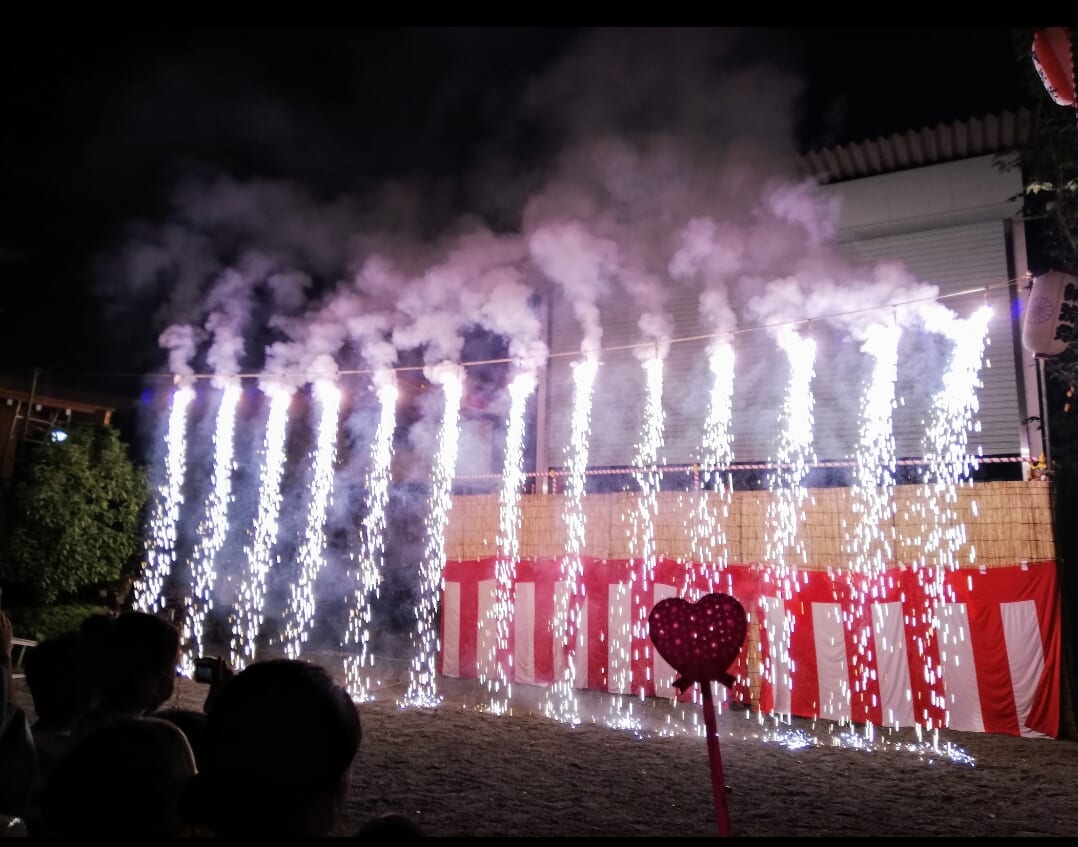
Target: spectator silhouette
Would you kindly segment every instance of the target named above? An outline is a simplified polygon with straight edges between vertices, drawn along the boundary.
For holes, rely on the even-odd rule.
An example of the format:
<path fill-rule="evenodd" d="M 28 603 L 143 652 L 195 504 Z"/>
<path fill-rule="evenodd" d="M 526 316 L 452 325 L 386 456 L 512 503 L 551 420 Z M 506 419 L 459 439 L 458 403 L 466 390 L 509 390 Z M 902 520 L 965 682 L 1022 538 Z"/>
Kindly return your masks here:
<path fill-rule="evenodd" d="M 12 662 L 13 626 L 6 614 L 0 611 L 0 814 L 17 817 L 25 814 L 38 774 L 37 759 L 28 717 L 23 710 L 10 701 L 13 678 Z"/>
<path fill-rule="evenodd" d="M 254 837 L 298 837 L 331 835 L 339 822 L 350 779 L 349 769 L 361 742 L 359 713 L 347 692 L 320 666 L 301 660 L 275 659 L 252 664 L 226 682 L 208 708 L 200 770 L 192 784 L 186 807 L 189 819 L 219 836 Z"/>
<path fill-rule="evenodd" d="M 147 715 L 161 707 L 173 695 L 180 650 L 180 634 L 174 625 L 152 614 L 131 611 L 116 616 L 96 615 L 85 620 L 80 630 L 86 640 L 90 666 L 98 681 L 99 701 L 76 723 L 75 735 L 82 735 L 112 720 Z"/>
<path fill-rule="evenodd" d="M 423 837 L 427 835 L 417 822 L 405 815 L 397 813 L 384 813 L 371 818 L 360 827 L 354 834 L 355 838 L 366 838 L 371 839 Z"/>
<path fill-rule="evenodd" d="M 89 670 L 82 636 L 76 630 L 55 636 L 38 643 L 28 654 L 25 663 L 25 681 L 31 696 L 35 718 L 31 727 L 37 755 L 41 779 L 45 780 L 53 765 L 70 745 L 72 730 L 76 723 L 94 704 L 96 685 Z"/>
<path fill-rule="evenodd" d="M 207 717 L 204 711 L 177 707 L 159 710 L 150 716 L 173 723 L 183 732 L 189 743 L 194 754 L 196 763 L 200 768 L 204 755 L 204 751 Z"/>
<path fill-rule="evenodd" d="M 197 833 L 181 821 L 180 806 L 183 794 L 196 771 L 194 756 L 184 734 L 170 722 L 150 717 L 119 717 L 99 726 L 77 740 L 53 769 L 41 795 L 42 819 L 30 830 L 33 836 L 153 840 Z"/>

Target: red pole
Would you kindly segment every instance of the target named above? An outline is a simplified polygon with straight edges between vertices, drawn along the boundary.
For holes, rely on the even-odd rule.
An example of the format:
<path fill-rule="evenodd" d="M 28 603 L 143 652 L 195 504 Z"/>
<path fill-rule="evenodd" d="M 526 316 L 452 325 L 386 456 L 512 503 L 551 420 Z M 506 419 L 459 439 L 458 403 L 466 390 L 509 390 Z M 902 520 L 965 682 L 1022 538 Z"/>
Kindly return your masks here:
<path fill-rule="evenodd" d="M 715 708 L 711 688 L 711 680 L 701 682 L 705 723 L 707 738 L 707 745 L 716 817 L 720 836 L 731 837 L 731 826 L 716 723 Z"/>

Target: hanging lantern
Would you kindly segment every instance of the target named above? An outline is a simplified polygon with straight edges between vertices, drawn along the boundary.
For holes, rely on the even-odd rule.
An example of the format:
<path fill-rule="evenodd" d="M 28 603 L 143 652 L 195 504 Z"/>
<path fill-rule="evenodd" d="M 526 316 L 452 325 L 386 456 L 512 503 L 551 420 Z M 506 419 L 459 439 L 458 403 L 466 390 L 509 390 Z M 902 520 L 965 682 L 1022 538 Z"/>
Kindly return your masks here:
<path fill-rule="evenodd" d="M 1034 36 L 1033 45 L 1033 59 L 1035 67 L 1048 93 L 1057 104 L 1064 106 L 1075 106 L 1078 100 L 1076 96 L 1075 79 L 1070 32 L 1067 27 L 1049 27 L 1037 31 Z"/>
<path fill-rule="evenodd" d="M 1074 276 L 1056 271 L 1051 271 L 1034 279 L 1024 314 L 1022 330 L 1022 343 L 1024 348 L 1036 356 L 1049 357 L 1058 355 L 1066 350 L 1072 340 L 1078 340 L 1078 281 Z"/>

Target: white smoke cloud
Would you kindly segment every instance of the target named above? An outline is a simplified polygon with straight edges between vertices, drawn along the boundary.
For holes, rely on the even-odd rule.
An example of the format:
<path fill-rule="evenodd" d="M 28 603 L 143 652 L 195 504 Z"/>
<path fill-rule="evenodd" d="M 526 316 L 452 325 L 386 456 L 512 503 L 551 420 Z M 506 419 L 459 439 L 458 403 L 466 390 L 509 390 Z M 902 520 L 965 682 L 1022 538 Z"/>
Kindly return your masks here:
<path fill-rule="evenodd" d="M 271 292 L 274 303 L 286 314 L 291 314 L 299 311 L 307 301 L 307 293 L 312 283 L 310 276 L 299 270 L 288 270 L 271 274 L 266 281 L 266 286 Z"/>
<path fill-rule="evenodd" d="M 219 378 L 236 374 L 249 363 L 296 387 L 333 359 L 337 371 L 392 368 L 405 361 L 458 362 L 496 335 L 506 343 L 487 346 L 525 370 L 543 367 L 549 354 L 536 302 L 549 294 L 568 302 L 581 329 L 581 350 L 601 351 L 605 308 L 634 306 L 639 356 L 666 355 L 677 331 L 673 299 L 696 301 L 704 331 L 717 335 L 827 319 L 857 340 L 868 323 L 896 321 L 905 327 L 946 320 L 950 310 L 934 301 L 936 289 L 896 265 L 852 266 L 837 253 L 837 201 L 797 173 L 793 129 L 802 83 L 769 60 L 777 51 L 768 32 L 728 30 L 600 29 L 588 31 L 533 78 L 518 108 L 536 129 L 530 158 L 515 160 L 513 146 L 484 140 L 501 174 L 518 173 L 503 190 L 483 167 L 456 175 L 398 173 L 364 191 L 317 191 L 297 180 L 224 176 L 189 178 L 177 185 L 166 222 L 132 226 L 130 243 L 114 258 L 134 302 L 155 302 L 154 328 L 188 327 L 160 337 L 174 371 L 190 373 L 203 343 L 206 364 Z M 478 184 L 495 195 L 468 206 L 453 205 L 456 199 L 474 200 Z M 477 212 L 498 208 L 496 222 Z M 506 109 L 507 125 L 518 115 Z"/>
<path fill-rule="evenodd" d="M 295 181 L 222 176 L 184 180 L 173 193 L 171 220 L 155 229 L 147 226 L 123 254 L 131 288 L 142 291 L 167 289 L 171 322 L 205 325 L 212 343 L 206 361 L 221 376 L 237 373 L 246 348 L 264 349 L 267 370 L 300 370 L 320 355 L 341 356 L 349 343 L 371 368 L 392 365 L 405 350 L 423 349 L 427 362 L 459 358 L 470 330 L 481 328 L 506 339 L 510 357 L 531 362 L 547 355 L 529 281 L 544 276 L 570 301 L 583 332 L 582 348 L 599 350 L 602 340 L 602 302 L 620 291 L 637 306 L 640 337 L 664 355 L 675 329 L 668 305 L 677 288 L 696 292 L 703 315 L 717 333 L 736 328 L 742 308 L 764 322 L 775 319 L 771 307 L 791 313 L 783 279 L 804 277 L 806 264 L 826 265 L 836 220 L 834 204 L 792 173 L 793 113 L 801 82 L 769 65 L 767 33 L 730 30 L 604 29 L 591 31 L 533 82 L 522 102 L 524 113 L 549 131 L 549 172 L 521 202 L 518 232 L 498 233 L 464 213 L 450 226 L 419 235 L 430 221 L 444 216 L 451 185 L 395 179 L 373 189 L 366 203 L 345 193 L 327 199 Z M 823 311 L 825 295 L 842 293 L 837 289 L 793 301 Z M 239 265 L 236 256 L 260 255 L 258 271 Z M 760 295 L 759 285 L 778 284 L 776 296 Z M 252 303 L 260 285 L 272 303 Z M 248 343 L 251 335 L 265 337 L 262 345 Z"/>
<path fill-rule="evenodd" d="M 250 310 L 251 284 L 240 272 L 229 268 L 221 276 L 211 294 L 210 306 L 215 309 L 206 321 L 205 327 L 212 340 L 207 356 L 207 362 L 214 372 L 216 387 L 223 388 L 230 378 L 239 373 L 244 349 L 244 321 Z"/>
<path fill-rule="evenodd" d="M 548 353 L 547 345 L 542 339 L 542 324 L 536 311 L 532 304 L 533 290 L 522 282 L 514 269 L 500 268 L 490 272 L 485 280 L 490 289 L 489 294 L 480 306 L 478 321 L 481 325 L 509 340 L 509 355 L 517 360 L 520 369 L 533 373 L 543 367 Z"/>
<path fill-rule="evenodd" d="M 599 316 L 598 300 L 609 291 L 611 277 L 616 272 L 617 258 L 617 246 L 613 241 L 595 237 L 580 223 L 545 224 L 532 233 L 529 240 L 529 249 L 534 260 L 543 273 L 560 286 L 571 303 L 583 331 L 582 351 L 595 351 L 601 346 L 602 332 Z"/>
<path fill-rule="evenodd" d="M 169 367 L 172 373 L 178 376 L 192 376 L 194 372 L 191 364 L 197 349 L 197 331 L 189 325 L 179 324 L 166 328 L 159 337 L 159 342 L 168 352 Z"/>

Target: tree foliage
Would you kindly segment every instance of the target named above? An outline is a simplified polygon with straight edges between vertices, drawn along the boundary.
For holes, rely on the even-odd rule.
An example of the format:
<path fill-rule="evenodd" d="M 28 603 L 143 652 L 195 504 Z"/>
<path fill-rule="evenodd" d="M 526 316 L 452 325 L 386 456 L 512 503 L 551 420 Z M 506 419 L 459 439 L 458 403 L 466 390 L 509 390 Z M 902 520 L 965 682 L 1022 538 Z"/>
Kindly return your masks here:
<path fill-rule="evenodd" d="M 74 427 L 65 441 L 49 441 L 26 450 L 20 460 L 10 496 L 6 530 L 0 557 L 0 571 L 5 587 L 13 586 L 22 602 L 48 604 L 111 587 L 132 573 L 141 549 L 140 530 L 142 511 L 148 499 L 149 489 L 144 470 L 133 463 L 116 429 L 105 426 Z"/>
<path fill-rule="evenodd" d="M 1034 68 L 1032 48 L 1034 29 L 1018 30 L 1016 54 L 1027 70 L 1030 89 L 1028 100 L 1032 114 L 1030 142 L 1019 152 L 1024 184 L 1023 211 L 1030 248 L 1030 269 L 1034 276 L 1053 270 L 1078 276 L 1078 113 L 1074 108 L 1060 105 L 1050 97 Z M 1050 453 L 1053 488 L 1053 531 L 1062 602 L 1062 681 L 1061 738 L 1078 739 L 1078 713 L 1075 709 L 1074 642 L 1073 620 L 1078 609 L 1078 585 L 1072 565 L 1078 558 L 1078 529 L 1073 518 L 1078 505 L 1078 336 L 1063 353 L 1045 360 L 1042 428 Z M 1078 46 L 1078 31 L 1071 30 L 1071 44 Z"/>
<path fill-rule="evenodd" d="M 1078 276 L 1078 112 L 1073 107 L 1057 105 L 1046 90 L 1036 71 L 1033 59 L 1033 28 L 1015 29 L 1015 55 L 1022 68 L 1027 88 L 1026 101 L 1030 112 L 1029 140 L 1018 152 L 1012 165 L 1021 167 L 1023 180 L 1022 215 L 1026 229 L 1031 274 L 1037 276 L 1053 269 Z M 1057 469 L 1078 472 L 1078 340 L 1076 336 L 1065 352 L 1045 361 L 1046 379 L 1042 427 L 1049 439 L 1052 463 Z M 1072 30 L 1072 44 L 1078 45 L 1078 31 Z"/>

